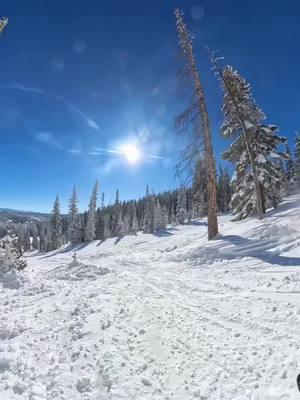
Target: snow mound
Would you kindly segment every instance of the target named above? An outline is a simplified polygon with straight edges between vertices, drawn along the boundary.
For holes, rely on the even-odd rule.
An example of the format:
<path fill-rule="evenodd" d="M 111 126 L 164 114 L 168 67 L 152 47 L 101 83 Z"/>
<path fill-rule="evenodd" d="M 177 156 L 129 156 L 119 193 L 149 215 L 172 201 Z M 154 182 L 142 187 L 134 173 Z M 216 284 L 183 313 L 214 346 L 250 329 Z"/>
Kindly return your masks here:
<path fill-rule="evenodd" d="M 0 268 L 0 283 L 2 283 L 2 287 L 4 288 L 15 289 L 19 289 L 24 279 L 21 273 L 15 269 L 12 269 L 14 268 L 8 269 Z"/>
<path fill-rule="evenodd" d="M 79 281 L 87 279 L 92 280 L 96 280 L 100 276 L 105 275 L 111 271 L 108 268 L 94 265 L 92 264 L 85 264 L 76 260 L 67 265 L 60 266 L 51 272 L 51 277 L 56 279 L 63 280 L 75 281 Z"/>

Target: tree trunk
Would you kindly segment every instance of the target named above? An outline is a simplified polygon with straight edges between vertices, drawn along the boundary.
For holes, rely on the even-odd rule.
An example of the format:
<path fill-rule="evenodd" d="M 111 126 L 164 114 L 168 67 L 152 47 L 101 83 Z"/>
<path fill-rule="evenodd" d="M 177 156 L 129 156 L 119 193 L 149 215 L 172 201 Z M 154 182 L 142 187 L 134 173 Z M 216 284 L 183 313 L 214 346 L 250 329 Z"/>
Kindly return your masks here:
<path fill-rule="evenodd" d="M 260 185 L 260 190 L 262 202 L 262 213 L 265 214 L 266 212 L 266 206 L 265 204 L 266 202 L 264 194 L 264 190 L 262 184 L 258 184 Z"/>
<path fill-rule="evenodd" d="M 213 152 L 211 137 L 211 132 L 209 118 L 204 93 L 193 52 L 192 40 L 185 23 L 181 12 L 177 9 L 175 12 L 177 29 L 180 43 L 187 61 L 188 67 L 188 72 L 191 74 L 191 78 L 195 86 L 195 92 L 199 109 L 199 113 L 201 121 L 201 126 L 197 130 L 196 134 L 204 138 L 204 151 L 205 153 L 204 158 L 207 171 L 207 179 L 208 209 L 207 213 L 208 217 L 208 239 L 210 240 L 214 238 L 218 233 L 217 206 L 217 196 L 216 173 L 215 162 Z"/>
<path fill-rule="evenodd" d="M 195 84 L 197 97 L 199 104 L 199 111 L 201 115 L 202 128 L 204 137 L 204 150 L 205 154 L 204 157 L 207 170 L 207 193 L 208 197 L 207 202 L 208 236 L 208 240 L 213 239 L 218 234 L 217 205 L 217 196 L 216 173 L 215 161 L 213 153 L 210 124 L 209 119 L 208 112 L 205 100 L 204 93 L 196 66 L 193 54 L 191 52 L 189 57 L 191 66 L 193 79 Z"/>

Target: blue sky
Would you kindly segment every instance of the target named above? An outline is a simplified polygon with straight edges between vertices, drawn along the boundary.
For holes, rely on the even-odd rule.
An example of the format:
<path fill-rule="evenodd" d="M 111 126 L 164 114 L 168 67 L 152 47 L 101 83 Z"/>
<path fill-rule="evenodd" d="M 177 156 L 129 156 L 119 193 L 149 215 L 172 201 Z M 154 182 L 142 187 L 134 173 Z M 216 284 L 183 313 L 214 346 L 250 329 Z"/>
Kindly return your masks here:
<path fill-rule="evenodd" d="M 9 26 L 0 41 L 1 66 L 0 71 L 0 207 L 47 211 L 51 209 L 56 193 L 60 194 L 64 211 L 74 183 L 78 187 L 81 209 L 86 208 L 93 183 L 97 177 L 100 183 L 100 191 L 106 192 L 106 202 L 113 202 L 116 188 L 120 190 L 121 199 L 141 197 L 147 184 L 157 192 L 177 186 L 173 168 L 177 161 L 182 143 L 174 132 L 173 123 L 175 115 L 184 109 L 184 100 L 178 83 L 177 42 L 173 13 L 176 7 L 182 8 L 197 40 L 195 49 L 202 80 L 205 88 L 212 125 L 215 151 L 218 161 L 221 152 L 229 143 L 221 139 L 218 131 L 221 121 L 221 94 L 215 77 L 211 72 L 205 45 L 218 49 L 228 63 L 233 65 L 251 83 L 256 100 L 268 117 L 267 122 L 279 125 L 281 135 L 292 138 L 295 130 L 299 129 L 300 83 L 299 65 L 300 43 L 299 39 L 300 5 L 295 1 L 269 1 L 207 0 L 121 1 L 79 0 L 70 1 L 41 0 L 29 1 L 1 0 L 0 15 L 10 17 Z M 95 149 L 119 149 L 123 144 L 135 142 L 144 154 L 161 158 L 146 157 L 136 165 L 129 164 L 123 156 Z"/>

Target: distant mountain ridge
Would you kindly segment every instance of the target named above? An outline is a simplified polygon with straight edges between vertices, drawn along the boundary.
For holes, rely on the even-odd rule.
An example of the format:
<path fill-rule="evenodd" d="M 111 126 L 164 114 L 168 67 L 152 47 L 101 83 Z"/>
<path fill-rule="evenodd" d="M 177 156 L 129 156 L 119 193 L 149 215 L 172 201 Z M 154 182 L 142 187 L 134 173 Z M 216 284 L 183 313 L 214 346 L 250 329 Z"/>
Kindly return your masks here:
<path fill-rule="evenodd" d="M 29 211 L 11 209 L 9 208 L 0 208 L 0 221 L 2 222 L 6 222 L 10 220 L 14 222 L 23 222 L 35 220 L 42 220 L 49 219 L 51 215 L 50 213 L 45 213 Z"/>

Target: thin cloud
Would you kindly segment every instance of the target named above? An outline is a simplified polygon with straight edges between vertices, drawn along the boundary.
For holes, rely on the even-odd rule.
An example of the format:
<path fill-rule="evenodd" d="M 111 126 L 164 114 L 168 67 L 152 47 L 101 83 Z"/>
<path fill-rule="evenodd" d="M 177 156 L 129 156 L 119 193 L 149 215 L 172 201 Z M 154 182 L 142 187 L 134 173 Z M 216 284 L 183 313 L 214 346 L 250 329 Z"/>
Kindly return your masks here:
<path fill-rule="evenodd" d="M 63 147 L 62 145 L 52 133 L 47 131 L 39 131 L 41 132 L 36 133 L 35 138 L 37 141 L 45 145 L 49 145 L 58 149 L 62 151 Z"/>
<path fill-rule="evenodd" d="M 18 83 L 14 83 L 9 86 L 13 89 L 15 89 L 23 91 L 28 92 L 39 94 L 46 94 L 46 92 L 41 89 L 33 87 L 28 87 Z"/>
<path fill-rule="evenodd" d="M 86 122 L 89 127 L 95 130 L 99 130 L 100 129 L 97 123 L 93 120 L 86 114 L 77 106 L 64 97 L 56 95 L 52 96 L 57 100 L 61 101 L 62 102 L 66 105 L 67 105 L 70 110 L 74 113 L 80 116 Z"/>
<path fill-rule="evenodd" d="M 96 147 L 90 152 L 88 153 L 91 155 L 101 155 L 105 154 L 118 155 L 124 156 L 124 152 L 122 151 L 110 149 Z M 166 158 L 164 157 L 152 154 L 144 153 L 141 152 L 141 157 L 144 158 L 152 159 L 165 160 Z"/>
<path fill-rule="evenodd" d="M 98 124 L 85 113 L 76 105 L 64 97 L 59 95 L 53 95 L 39 88 L 31 87 L 26 86 L 20 83 L 13 83 L 11 84 L 0 84 L 0 88 L 13 89 L 36 94 L 48 96 L 58 101 L 62 102 L 67 106 L 69 110 L 81 117 L 90 128 L 94 130 L 99 130 L 100 128 Z"/>

